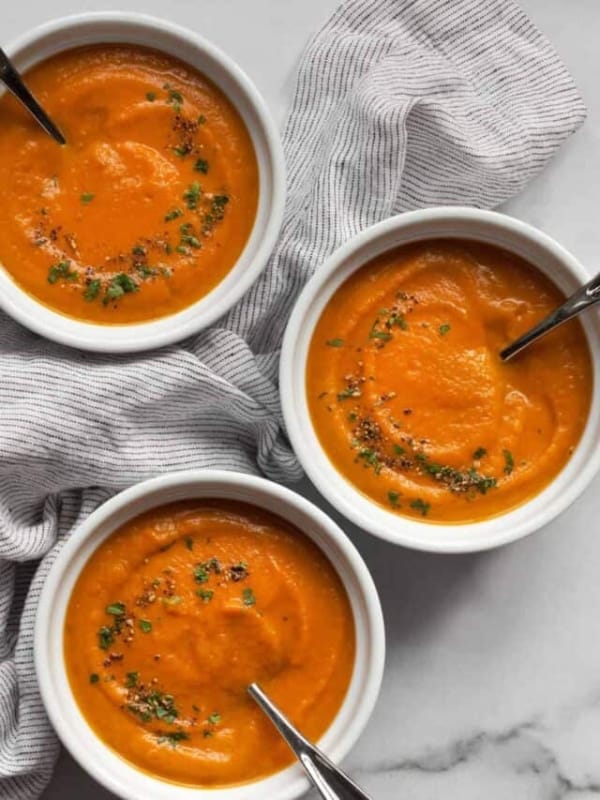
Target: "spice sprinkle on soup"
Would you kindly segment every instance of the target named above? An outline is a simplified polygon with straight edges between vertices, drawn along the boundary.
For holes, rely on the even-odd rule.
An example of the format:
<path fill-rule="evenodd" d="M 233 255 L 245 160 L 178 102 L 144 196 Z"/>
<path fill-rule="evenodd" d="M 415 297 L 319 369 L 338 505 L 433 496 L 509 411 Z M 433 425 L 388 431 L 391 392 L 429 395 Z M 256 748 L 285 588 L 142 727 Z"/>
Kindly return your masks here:
<path fill-rule="evenodd" d="M 344 700 L 352 676 L 355 647 L 354 617 L 342 581 L 323 553 L 301 532 L 281 518 L 252 506 L 231 501 L 190 500 L 156 508 L 126 523 L 101 544 L 80 573 L 67 608 L 64 631 L 64 656 L 71 688 L 81 711 L 96 734 L 121 757 L 152 775 L 181 784 L 218 787 L 258 780 L 288 765 L 294 759 L 286 744 L 245 690 L 256 680 L 309 738 L 317 741 L 329 726 Z"/>
<path fill-rule="evenodd" d="M 6 93 L 0 100 L 0 263 L 23 289 L 47 306 L 66 315 L 91 322 L 116 324 L 145 322 L 180 311 L 209 293 L 235 265 L 251 233 L 258 203 L 258 167 L 251 138 L 240 115 L 222 91 L 200 73 L 172 56 L 140 46 L 105 44 L 65 51 L 38 64 L 25 74 L 29 86 L 66 135 L 67 145 L 57 146 L 13 97 Z"/>
<path fill-rule="evenodd" d="M 539 493 L 563 468 L 581 437 L 588 416 L 592 390 L 592 364 L 586 339 L 579 320 L 567 323 L 506 364 L 499 359 L 499 350 L 562 303 L 565 297 L 537 268 L 511 253 L 486 244 L 457 240 L 432 240 L 404 246 L 381 255 L 359 269 L 335 292 L 323 311 L 312 336 L 306 368 L 306 394 L 312 421 L 321 445 L 338 471 L 363 493 L 392 512 L 428 522 L 463 523 L 478 521 L 507 512 Z"/>

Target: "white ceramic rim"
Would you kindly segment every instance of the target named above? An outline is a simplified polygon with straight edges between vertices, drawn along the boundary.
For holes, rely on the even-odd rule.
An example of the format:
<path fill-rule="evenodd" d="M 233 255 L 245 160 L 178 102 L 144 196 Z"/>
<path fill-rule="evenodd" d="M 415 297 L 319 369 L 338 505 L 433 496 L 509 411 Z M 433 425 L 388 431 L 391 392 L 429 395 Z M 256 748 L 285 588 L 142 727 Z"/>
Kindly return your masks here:
<path fill-rule="evenodd" d="M 259 166 L 259 200 L 255 222 L 249 240 L 234 267 L 209 294 L 177 313 L 148 322 L 123 325 L 101 325 L 70 318 L 42 304 L 20 287 L 0 264 L 0 307 L 20 323 L 37 333 L 58 343 L 90 351 L 117 353 L 137 352 L 174 343 L 200 331 L 224 315 L 247 291 L 265 267 L 281 227 L 285 201 L 285 165 L 279 133 L 263 99 L 249 78 L 233 60 L 213 44 L 194 32 L 170 22 L 134 12 L 107 11 L 86 13 L 60 18 L 37 27 L 6 46 L 6 51 L 19 69 L 23 70 L 56 53 L 76 46 L 95 43 L 118 42 L 151 46 L 179 58 L 206 75 L 223 90 L 242 116 L 252 139 Z"/>
<path fill-rule="evenodd" d="M 309 787 L 300 766 L 292 766 L 268 778 L 251 783 L 223 789 L 203 789 L 164 782 L 139 771 L 101 742 L 85 721 L 70 691 L 63 658 L 63 631 L 65 610 L 76 579 L 93 551 L 120 525 L 148 509 L 181 499 L 198 498 L 221 498 L 247 502 L 270 510 L 293 523 L 315 542 L 330 560 L 344 583 L 353 611 L 356 633 L 356 658 L 350 686 L 340 711 L 318 744 L 336 763 L 345 757 L 367 724 L 380 690 L 385 658 L 385 639 L 383 618 L 376 586 L 361 556 L 345 534 L 325 513 L 298 494 L 265 479 L 240 473 L 217 470 L 191 470 L 166 475 L 144 481 L 118 494 L 94 511 L 74 532 L 61 549 L 47 577 L 39 600 L 35 628 L 35 664 L 41 696 L 50 719 L 61 740 L 74 758 L 98 782 L 124 800 L 189 800 L 206 795 L 218 800 L 294 800 L 306 792 Z"/>
<path fill-rule="evenodd" d="M 311 423 L 305 392 L 305 373 L 308 348 L 314 328 L 326 304 L 337 289 L 358 268 L 382 252 L 409 242 L 443 237 L 479 240 L 505 248 L 533 263 L 568 294 L 591 277 L 576 259 L 549 236 L 528 224 L 500 213 L 460 207 L 441 207 L 405 213 L 377 224 L 363 232 L 338 249 L 317 270 L 302 292 L 290 318 L 283 341 L 280 371 L 280 388 L 284 419 L 292 445 L 308 476 L 326 499 L 346 517 L 365 530 L 383 539 L 415 549 L 443 553 L 460 553 L 486 550 L 522 538 L 547 524 L 576 500 L 600 469 L 600 315 L 592 310 L 580 318 L 587 336 L 593 365 L 593 393 L 589 418 L 580 442 L 567 464 L 546 489 L 519 507 L 501 516 L 470 524 L 446 525 L 422 522 L 397 515 L 377 504 L 358 490 L 337 471 L 323 450 Z"/>

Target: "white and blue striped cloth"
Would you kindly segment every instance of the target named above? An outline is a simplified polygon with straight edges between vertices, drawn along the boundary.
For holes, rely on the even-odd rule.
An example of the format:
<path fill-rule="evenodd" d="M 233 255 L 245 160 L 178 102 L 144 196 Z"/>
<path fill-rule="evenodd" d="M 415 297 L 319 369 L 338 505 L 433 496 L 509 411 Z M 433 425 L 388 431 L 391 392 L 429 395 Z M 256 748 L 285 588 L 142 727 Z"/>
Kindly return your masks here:
<path fill-rule="evenodd" d="M 491 208 L 519 191 L 584 119 L 585 109 L 572 80 L 553 49 L 512 0 L 351 0 L 344 2 L 308 45 L 299 68 L 293 104 L 284 134 L 290 193 L 281 238 L 263 276 L 232 312 L 211 329 L 176 347 L 133 357 L 106 357 L 76 352 L 42 340 L 0 314 L 0 799 L 25 800 L 39 796 L 50 778 L 59 747 L 42 708 L 33 671 L 32 632 L 39 591 L 60 544 L 78 522 L 113 492 L 158 473 L 192 467 L 218 467 L 263 473 L 279 482 L 300 478 L 300 469 L 283 433 L 277 388 L 279 345 L 291 307 L 308 277 L 337 246 L 369 225 L 398 212 L 434 204 L 466 204 Z"/>

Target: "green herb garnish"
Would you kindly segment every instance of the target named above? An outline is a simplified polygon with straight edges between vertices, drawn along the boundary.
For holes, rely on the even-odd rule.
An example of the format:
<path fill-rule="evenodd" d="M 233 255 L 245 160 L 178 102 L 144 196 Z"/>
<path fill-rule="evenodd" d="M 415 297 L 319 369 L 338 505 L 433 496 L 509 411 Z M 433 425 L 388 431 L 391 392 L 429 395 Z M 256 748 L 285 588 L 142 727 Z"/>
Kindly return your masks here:
<path fill-rule="evenodd" d="M 125 603 L 118 602 L 114 603 L 108 605 L 105 610 L 107 614 L 114 616 L 124 616 L 126 609 Z"/>
<path fill-rule="evenodd" d="M 451 325 L 446 323 L 439 326 L 439 332 L 441 336 L 445 336 L 451 329 Z"/>
<path fill-rule="evenodd" d="M 165 222 L 171 221 L 183 215 L 183 211 L 178 208 L 174 208 L 167 213 L 164 218 Z"/>
<path fill-rule="evenodd" d="M 410 501 L 410 507 L 415 510 L 421 513 L 422 516 L 427 516 L 431 506 L 428 502 L 426 502 L 419 498 Z"/>
<path fill-rule="evenodd" d="M 48 275 L 48 282 L 51 284 L 55 284 L 61 278 L 68 281 L 72 281 L 78 278 L 78 272 L 70 270 L 70 262 L 66 261 L 62 261 L 51 266 Z"/>
<path fill-rule="evenodd" d="M 120 273 L 114 277 L 106 290 L 103 300 L 104 305 L 108 304 L 111 300 L 115 300 L 127 293 L 133 292 L 137 290 L 137 285 L 126 273 Z"/>
<path fill-rule="evenodd" d="M 98 638 L 99 647 L 103 650 L 107 650 L 114 642 L 114 634 L 113 629 L 109 627 L 104 626 L 99 629 L 97 634 Z"/>
<path fill-rule="evenodd" d="M 508 449 L 503 449 L 503 455 L 505 460 L 504 473 L 510 475 L 514 468 L 514 458 L 512 454 Z"/>
<path fill-rule="evenodd" d="M 139 627 L 142 632 L 147 634 L 151 632 L 153 627 L 151 621 L 144 619 L 140 619 L 138 623 Z"/>
<path fill-rule="evenodd" d="M 156 96 L 155 92 L 150 91 L 146 93 L 146 99 L 151 102 L 153 102 L 156 100 Z"/>
<path fill-rule="evenodd" d="M 201 193 L 201 188 L 199 183 L 193 182 L 185 191 L 182 196 L 189 210 L 196 210 Z"/>
<path fill-rule="evenodd" d="M 344 340 L 340 338 L 333 338 L 335 339 L 326 340 L 326 345 L 331 347 L 338 348 L 342 347 L 344 343 Z"/>
<path fill-rule="evenodd" d="M 202 601 L 206 603 L 210 602 L 214 595 L 214 591 L 208 590 L 199 589 L 195 592 L 201 599 Z"/>
<path fill-rule="evenodd" d="M 476 460 L 480 460 L 487 455 L 487 450 L 483 447 L 479 447 L 473 454 L 473 459 Z"/>
<path fill-rule="evenodd" d="M 139 672 L 126 672 L 125 688 L 132 688 L 136 686 L 138 682 L 139 676 Z"/>
<path fill-rule="evenodd" d="M 96 673 L 91 673 L 89 677 L 89 680 L 90 684 L 95 684 L 99 682 L 100 678 L 98 674 Z"/>
<path fill-rule="evenodd" d="M 243 604 L 248 607 L 256 605 L 256 599 L 253 590 L 250 588 L 245 588 L 242 593 Z"/>
<path fill-rule="evenodd" d="M 400 497 L 399 493 L 391 490 L 388 494 L 388 499 L 390 503 L 393 508 L 400 508 Z"/>
<path fill-rule="evenodd" d="M 101 281 L 98 279 L 92 279 L 85 289 L 83 296 L 86 301 L 91 302 L 95 300 L 99 293 L 101 288 Z"/>
<path fill-rule="evenodd" d="M 207 160 L 200 158 L 196 160 L 194 166 L 194 170 L 202 173 L 207 174 L 209 170 L 209 164 Z"/>
<path fill-rule="evenodd" d="M 93 193 L 86 192 L 81 194 L 80 199 L 82 203 L 82 204 L 86 205 L 93 201 L 93 200 L 95 196 Z"/>

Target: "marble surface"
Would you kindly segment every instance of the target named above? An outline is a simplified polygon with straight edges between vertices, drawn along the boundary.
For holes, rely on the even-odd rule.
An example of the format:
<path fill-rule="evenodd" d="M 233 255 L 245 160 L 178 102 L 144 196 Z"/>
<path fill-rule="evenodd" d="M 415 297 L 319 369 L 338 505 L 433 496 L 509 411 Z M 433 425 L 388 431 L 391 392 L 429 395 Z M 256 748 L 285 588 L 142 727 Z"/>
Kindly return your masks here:
<path fill-rule="evenodd" d="M 379 587 L 387 624 L 388 660 L 381 697 L 370 725 L 344 765 L 377 800 L 481 800 L 591 800 L 600 796 L 600 483 L 598 479 L 575 506 L 542 532 L 520 543 L 483 555 L 443 557 L 410 552 L 375 540 L 338 518 L 363 554 Z M 599 266 L 600 233 L 600 2 L 593 0 L 522 0 L 522 5 L 555 44 L 575 76 L 589 107 L 588 121 L 537 181 L 503 210 L 532 222 L 554 236 L 595 270 Z M 281 123 L 291 92 L 294 66 L 309 35 L 335 6 L 336 0 L 173 0 L 166 6 L 157 0 L 127 0 L 129 8 L 165 16 L 196 29 L 226 49 L 250 74 Z M 103 0 L 29 0 L 3 10 L 3 41 L 40 22 L 63 13 L 122 6 Z M 64 754 L 43 800 L 112 799 Z M 330 511 L 311 486 L 304 482 L 299 490 Z"/>

